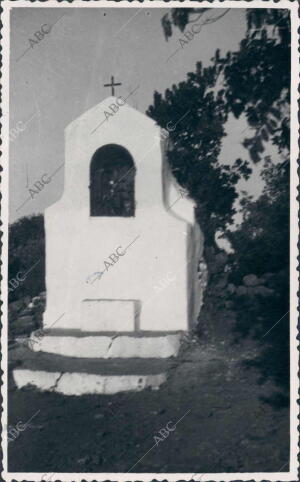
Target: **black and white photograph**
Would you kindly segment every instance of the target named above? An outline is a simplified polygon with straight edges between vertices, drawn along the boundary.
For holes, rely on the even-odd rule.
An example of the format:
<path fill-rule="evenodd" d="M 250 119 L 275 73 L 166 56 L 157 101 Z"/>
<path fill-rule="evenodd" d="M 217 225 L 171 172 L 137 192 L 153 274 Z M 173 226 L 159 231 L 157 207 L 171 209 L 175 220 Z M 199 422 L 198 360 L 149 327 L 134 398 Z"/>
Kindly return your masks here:
<path fill-rule="evenodd" d="M 2 479 L 9 481 L 105 481 L 130 482 L 141 481 L 298 481 L 298 300 L 298 239 L 297 162 L 299 155 L 298 139 L 299 23 L 297 1 L 218 1 L 55 1 L 4 0 L 2 16 L 1 221 Z"/>

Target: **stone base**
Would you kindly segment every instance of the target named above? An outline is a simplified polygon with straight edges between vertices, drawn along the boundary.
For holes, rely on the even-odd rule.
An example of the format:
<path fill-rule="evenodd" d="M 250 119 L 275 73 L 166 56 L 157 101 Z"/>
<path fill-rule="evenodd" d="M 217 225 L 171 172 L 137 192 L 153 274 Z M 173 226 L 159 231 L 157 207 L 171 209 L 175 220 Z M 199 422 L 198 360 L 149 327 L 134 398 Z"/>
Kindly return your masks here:
<path fill-rule="evenodd" d="M 139 391 L 146 388 L 157 389 L 165 382 L 167 377 L 166 372 L 175 363 L 167 360 L 159 360 L 117 359 L 113 360 L 81 359 L 43 353 L 35 353 L 27 348 L 18 348 L 12 352 L 12 361 L 16 363 L 13 373 L 13 379 L 18 389 L 31 386 L 43 391 L 48 391 L 68 395 L 99 394 L 113 394 L 125 391 Z"/>
<path fill-rule="evenodd" d="M 14 380 L 18 388 L 22 388 L 26 386 L 32 386 L 43 391 L 49 391 L 67 395 L 102 394 L 113 394 L 126 391 L 139 391 L 145 388 L 158 389 L 163 382 L 167 379 L 164 373 L 156 375 L 124 375 L 106 376 L 74 372 L 74 373 L 51 372 L 16 369 L 14 371 Z"/>
<path fill-rule="evenodd" d="M 28 341 L 28 347 L 22 347 L 11 351 L 11 362 L 15 367 L 13 371 L 13 379 L 18 388 L 32 386 L 40 390 L 60 393 L 66 395 L 101 394 L 112 394 L 124 391 L 137 391 L 147 388 L 158 389 L 166 380 L 166 374 L 179 350 L 182 333 L 147 332 L 119 333 L 89 333 L 73 330 L 54 330 L 46 332 L 41 331 L 33 333 Z"/>
<path fill-rule="evenodd" d="M 43 336 L 43 331 L 39 336 L 36 332 L 32 334 L 29 342 L 32 350 L 36 352 L 45 352 L 69 357 L 88 358 L 100 358 L 104 359 L 115 358 L 167 358 L 177 356 L 180 347 L 181 333 L 172 334 L 162 333 L 154 335 L 149 332 L 135 332 L 130 335 L 126 334 L 96 334 L 92 335 L 78 332 L 71 335 L 66 331 L 54 332 Z"/>

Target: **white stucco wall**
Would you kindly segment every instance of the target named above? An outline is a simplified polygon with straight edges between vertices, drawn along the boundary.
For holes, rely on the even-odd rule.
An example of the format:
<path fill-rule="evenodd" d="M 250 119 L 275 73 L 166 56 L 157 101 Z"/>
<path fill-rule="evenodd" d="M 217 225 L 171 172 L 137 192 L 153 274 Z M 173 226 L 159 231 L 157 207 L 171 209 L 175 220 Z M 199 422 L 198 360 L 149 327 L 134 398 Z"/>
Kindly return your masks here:
<path fill-rule="evenodd" d="M 169 206 L 180 196 L 171 177 L 163 167 L 162 147 L 158 141 L 160 130 L 152 120 L 125 104 L 95 131 L 96 126 L 105 119 L 104 112 L 117 99 L 110 97 L 84 114 L 69 125 L 65 132 L 65 170 L 64 193 L 60 200 L 46 210 L 45 217 L 46 241 L 46 275 L 47 305 L 43 323 L 47 328 L 55 323 L 55 328 L 64 328 L 89 330 L 89 317 L 85 318 L 83 306 L 84 300 L 133 300 L 135 308 L 134 323 L 126 318 L 120 303 L 120 315 L 113 325 L 112 330 L 122 331 L 135 329 L 161 331 L 187 330 L 193 320 L 199 294 L 195 288 L 194 268 L 190 270 L 189 265 L 196 266 L 201 246 L 195 249 L 195 240 L 201 241 L 199 230 L 192 229 L 194 221 L 193 202 L 181 197 L 170 210 Z M 130 153 L 136 165 L 135 190 L 136 208 L 135 217 L 90 217 L 89 169 L 92 156 L 98 148 L 109 143 L 123 145 Z M 119 253 L 135 240 L 126 253 L 95 282 L 89 284 L 86 279 L 95 272 L 105 270 L 104 262 L 119 246 Z M 173 280 L 159 293 L 154 289 L 161 280 L 166 278 L 171 271 Z M 101 319 L 95 321 L 95 328 L 101 332 Z M 133 313 L 128 303 L 124 312 Z"/>

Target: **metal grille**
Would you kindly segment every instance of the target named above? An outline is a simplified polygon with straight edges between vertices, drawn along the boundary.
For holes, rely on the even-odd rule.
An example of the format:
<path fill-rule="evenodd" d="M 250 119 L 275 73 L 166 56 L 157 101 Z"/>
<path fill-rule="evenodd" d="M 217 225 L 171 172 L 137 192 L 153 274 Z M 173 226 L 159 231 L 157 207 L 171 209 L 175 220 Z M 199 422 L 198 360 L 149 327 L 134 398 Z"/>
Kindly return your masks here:
<path fill-rule="evenodd" d="M 117 159 L 115 158 L 116 152 L 110 151 L 109 156 L 101 161 L 101 156 L 98 155 L 96 160 L 92 161 L 91 170 L 91 182 L 90 186 L 91 204 L 91 216 L 110 216 L 129 217 L 135 215 L 134 183 L 135 179 L 135 168 L 132 159 L 124 148 L 127 155 L 121 156 Z"/>

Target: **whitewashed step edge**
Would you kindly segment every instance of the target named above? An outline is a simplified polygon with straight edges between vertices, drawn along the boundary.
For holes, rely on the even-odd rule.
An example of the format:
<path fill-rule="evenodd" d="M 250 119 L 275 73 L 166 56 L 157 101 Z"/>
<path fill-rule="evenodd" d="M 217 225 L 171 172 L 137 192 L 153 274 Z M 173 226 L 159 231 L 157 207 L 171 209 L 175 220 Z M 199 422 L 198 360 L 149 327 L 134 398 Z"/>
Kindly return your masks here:
<path fill-rule="evenodd" d="M 29 347 L 36 352 L 38 351 L 72 357 L 85 358 L 101 358 L 105 359 L 114 358 L 167 358 L 177 356 L 180 346 L 181 338 L 181 334 L 170 334 L 162 336 L 150 337 L 152 336 L 136 337 L 123 335 L 105 336 L 86 336 L 82 337 L 70 336 L 45 336 L 38 339 L 33 333 L 30 338 Z"/>
<path fill-rule="evenodd" d="M 90 394 L 99 394 L 110 395 L 121 392 L 130 391 L 140 391 L 146 388 L 150 388 L 157 391 L 166 380 L 166 373 L 151 375 L 104 375 L 90 374 L 78 372 L 57 372 L 37 371 L 29 369 L 13 369 L 13 375 L 14 381 L 19 389 L 27 386 L 31 386 L 42 391 L 54 392 L 68 396 L 76 396 Z"/>

